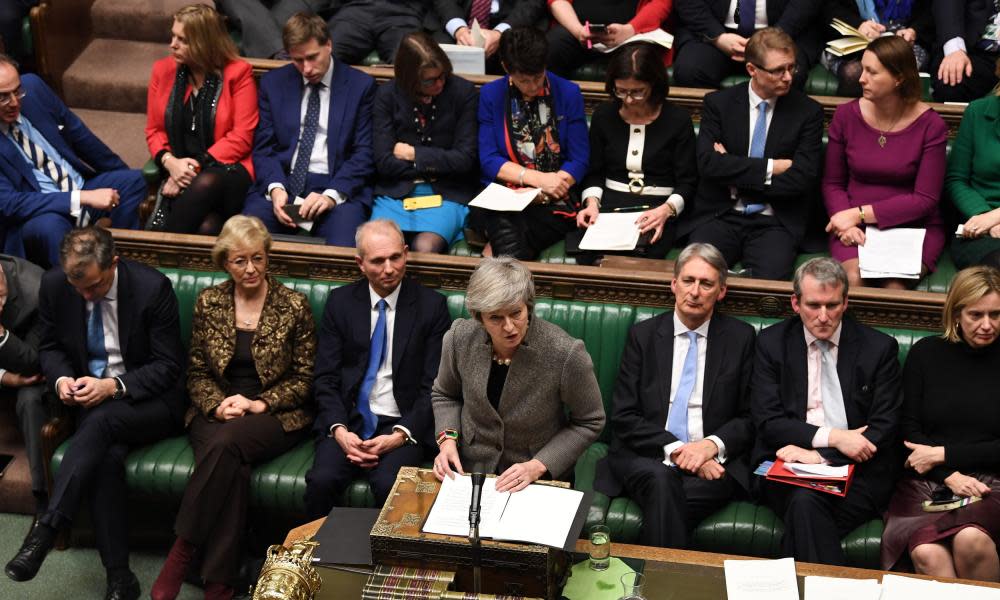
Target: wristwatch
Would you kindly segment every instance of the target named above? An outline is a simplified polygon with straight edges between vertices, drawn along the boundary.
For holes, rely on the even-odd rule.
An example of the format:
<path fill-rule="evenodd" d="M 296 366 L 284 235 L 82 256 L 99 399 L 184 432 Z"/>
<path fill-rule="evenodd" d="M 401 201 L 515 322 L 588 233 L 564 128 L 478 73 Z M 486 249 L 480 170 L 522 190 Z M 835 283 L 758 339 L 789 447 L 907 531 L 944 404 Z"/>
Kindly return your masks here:
<path fill-rule="evenodd" d="M 114 378 L 115 386 L 115 390 L 112 396 L 112 400 L 118 400 L 122 399 L 125 394 L 125 389 L 124 385 L 122 381 L 118 376 Z"/>

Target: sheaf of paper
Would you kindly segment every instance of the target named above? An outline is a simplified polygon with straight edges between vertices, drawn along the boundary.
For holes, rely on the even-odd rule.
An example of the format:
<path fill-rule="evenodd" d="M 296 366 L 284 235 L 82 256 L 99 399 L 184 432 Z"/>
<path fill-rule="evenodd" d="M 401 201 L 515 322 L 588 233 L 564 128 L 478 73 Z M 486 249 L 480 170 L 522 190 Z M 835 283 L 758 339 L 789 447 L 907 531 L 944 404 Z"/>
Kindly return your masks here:
<path fill-rule="evenodd" d="M 947 593 L 949 597 L 960 598 L 963 600 L 995 600 L 1000 599 L 1000 589 L 973 585 L 959 584 L 949 584 L 950 588 Z"/>
<path fill-rule="evenodd" d="M 473 20 L 473 22 L 470 31 L 473 41 L 474 45 L 479 48 L 485 48 L 486 42 L 485 38 L 482 33 L 480 25 L 478 20 Z"/>
<path fill-rule="evenodd" d="M 838 478 L 848 476 L 849 472 L 849 465 L 835 466 L 820 464 L 784 463 L 785 468 L 798 475 Z"/>
<path fill-rule="evenodd" d="M 648 32 L 635 35 L 627 39 L 618 46 L 608 47 L 603 44 L 599 43 L 593 45 L 593 49 L 597 50 L 603 53 L 610 53 L 625 45 L 636 42 L 642 42 L 658 44 L 668 49 L 672 47 L 674 38 L 671 34 L 659 28 Z"/>
<path fill-rule="evenodd" d="M 918 277 L 921 269 L 922 248 L 926 230 L 921 228 L 897 228 L 883 231 L 872 226 L 865 229 L 865 244 L 859 247 L 860 268 L 864 278 L 866 271 L 870 273 L 889 273 L 893 276 L 908 276 L 914 278 Z"/>
<path fill-rule="evenodd" d="M 518 492 L 511 494 L 495 532 L 494 539 L 512 540 L 539 544 L 562 548 L 564 545 L 583 496 L 581 491 L 545 485 L 533 484 Z"/>
<path fill-rule="evenodd" d="M 470 46 L 466 46 L 455 44 L 440 44 L 441 48 L 449 58 L 455 73 L 477 75 L 481 75 L 485 74 L 485 52 L 482 47 Z"/>
<path fill-rule="evenodd" d="M 466 537 L 469 533 L 469 511 L 471 500 L 472 483 L 469 475 L 458 475 L 453 479 L 445 477 L 439 490 L 438 494 L 422 528 L 423 532 Z M 480 528 L 480 537 L 492 537 L 503 510 L 511 494 L 507 492 L 497 492 L 495 488 L 495 478 L 487 477 L 484 482 L 481 499 Z"/>
<path fill-rule="evenodd" d="M 879 600 L 881 588 L 877 579 L 855 579 L 815 576 L 806 576 L 804 583 L 804 600 Z"/>
<path fill-rule="evenodd" d="M 777 560 L 724 560 L 724 567 L 728 600 L 799 600 L 798 588 L 796 580 L 794 558 L 786 558 Z"/>
<path fill-rule="evenodd" d="M 537 188 L 526 188 L 519 191 L 491 182 L 484 190 L 471 201 L 468 205 L 490 210 L 508 212 L 521 212 L 531 203 L 541 190 Z"/>
<path fill-rule="evenodd" d="M 307 232 L 311 232 L 313 225 L 313 221 L 302 221 L 296 225 Z M 293 202 L 294 205 L 300 205 L 304 203 L 304 198 L 297 196 Z"/>
<path fill-rule="evenodd" d="M 885 574 L 882 578 L 882 593 L 881 600 L 941 600 L 947 598 L 956 598 L 950 592 L 950 585 L 932 580 L 928 580 L 889 574 Z"/>
<path fill-rule="evenodd" d="M 587 228 L 579 245 L 581 250 L 607 250 L 626 251 L 633 250 L 636 246 L 640 236 L 639 227 L 634 223 L 640 213 L 602 213 L 592 225 Z"/>

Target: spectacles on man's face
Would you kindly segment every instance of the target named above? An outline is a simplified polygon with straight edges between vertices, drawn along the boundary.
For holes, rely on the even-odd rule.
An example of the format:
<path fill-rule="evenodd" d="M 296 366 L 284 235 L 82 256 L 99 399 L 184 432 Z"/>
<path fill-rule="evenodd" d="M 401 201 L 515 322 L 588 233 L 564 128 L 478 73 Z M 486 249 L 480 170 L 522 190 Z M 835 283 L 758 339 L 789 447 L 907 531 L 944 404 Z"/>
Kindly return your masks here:
<path fill-rule="evenodd" d="M 630 99 L 634 101 L 642 101 L 649 95 L 649 91 L 645 89 L 634 89 L 630 90 L 615 88 L 614 93 L 615 97 L 621 100 Z"/>
<path fill-rule="evenodd" d="M 253 255 L 249 260 L 243 256 L 229 261 L 229 264 L 233 265 L 236 269 L 245 270 L 251 262 L 255 268 L 260 269 L 266 262 L 266 257 L 263 255 Z"/>
<path fill-rule="evenodd" d="M 0 107 L 7 107 L 15 101 L 19 101 L 25 97 L 28 93 L 19 85 L 15 90 L 6 92 L 0 92 Z"/>
<path fill-rule="evenodd" d="M 783 65 L 769 69 L 751 62 L 756 69 L 769 74 L 769 75 L 779 78 L 786 74 L 794 77 L 800 69 L 797 64 Z"/>

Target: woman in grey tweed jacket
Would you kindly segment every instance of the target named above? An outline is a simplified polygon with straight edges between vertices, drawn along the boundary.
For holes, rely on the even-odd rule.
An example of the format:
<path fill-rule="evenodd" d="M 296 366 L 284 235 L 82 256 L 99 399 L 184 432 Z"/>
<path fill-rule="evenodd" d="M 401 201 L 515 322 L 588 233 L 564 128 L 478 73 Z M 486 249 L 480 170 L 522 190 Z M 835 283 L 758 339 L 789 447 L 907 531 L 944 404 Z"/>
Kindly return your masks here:
<path fill-rule="evenodd" d="M 499 474 L 495 487 L 500 491 L 518 491 L 540 478 L 570 478 L 576 460 L 599 435 L 605 423 L 605 414 L 592 362 L 582 342 L 568 335 L 560 328 L 533 315 L 534 286 L 531 274 L 520 262 L 508 257 L 484 259 L 470 278 L 465 303 L 473 319 L 457 319 L 443 340 L 440 368 L 431 393 L 440 451 L 434 462 L 434 471 L 439 479 L 464 470 Z"/>

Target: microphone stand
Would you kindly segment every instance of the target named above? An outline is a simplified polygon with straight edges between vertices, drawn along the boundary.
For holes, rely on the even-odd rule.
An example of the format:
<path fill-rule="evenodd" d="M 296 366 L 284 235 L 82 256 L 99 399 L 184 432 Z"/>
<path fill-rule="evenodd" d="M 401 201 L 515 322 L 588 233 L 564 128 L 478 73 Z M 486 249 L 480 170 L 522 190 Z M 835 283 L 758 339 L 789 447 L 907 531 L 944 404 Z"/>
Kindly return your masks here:
<path fill-rule="evenodd" d="M 485 479 L 485 473 L 473 473 L 471 477 L 472 483 L 472 492 L 469 511 L 469 522 L 470 526 L 469 539 L 471 545 L 472 557 L 474 593 L 478 595 L 481 591 L 481 577 L 482 573 L 481 552 L 481 542 L 479 532 L 482 489 Z"/>

